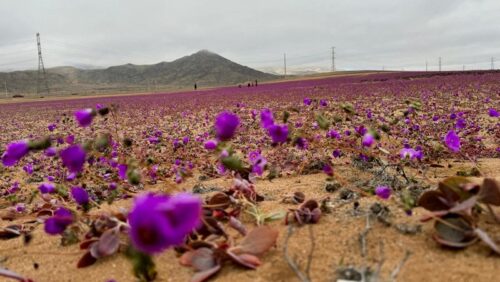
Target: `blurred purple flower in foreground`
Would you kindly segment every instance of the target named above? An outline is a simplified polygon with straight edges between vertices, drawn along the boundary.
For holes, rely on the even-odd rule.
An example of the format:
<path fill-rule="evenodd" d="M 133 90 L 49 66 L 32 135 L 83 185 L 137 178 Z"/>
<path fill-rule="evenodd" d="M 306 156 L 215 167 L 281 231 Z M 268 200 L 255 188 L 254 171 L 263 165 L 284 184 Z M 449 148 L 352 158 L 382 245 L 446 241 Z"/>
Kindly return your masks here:
<path fill-rule="evenodd" d="M 62 207 L 55 211 L 53 216 L 49 218 L 46 219 L 44 223 L 44 229 L 46 233 L 53 235 L 55 235 L 63 233 L 67 226 L 71 224 L 74 220 L 73 215 L 70 211 Z"/>
<path fill-rule="evenodd" d="M 86 155 L 85 151 L 78 145 L 74 145 L 67 148 L 60 152 L 60 156 L 65 167 L 67 167 L 70 172 L 72 172 L 76 173 L 80 172 L 83 168 L 84 162 L 85 164 Z"/>
<path fill-rule="evenodd" d="M 140 251 L 149 254 L 159 253 L 169 247 L 181 244 L 186 236 L 195 228 L 199 226 L 202 209 L 202 202 L 200 198 L 187 193 L 181 193 L 173 196 L 161 195 L 156 195 L 150 193 L 140 195 L 135 198 L 134 205 L 128 216 L 128 220 L 130 225 L 130 236 L 134 247 Z"/>
<path fill-rule="evenodd" d="M 445 138 L 445 143 L 451 151 L 455 152 L 459 152 L 461 147 L 460 139 L 458 135 L 452 130 L 450 130 L 447 134 Z"/>
<path fill-rule="evenodd" d="M 20 140 L 22 141 L 18 141 L 12 142 L 8 145 L 6 150 L 2 156 L 2 162 L 4 166 L 13 166 L 22 158 L 26 155 L 27 155 L 29 151 L 29 147 L 28 142 L 27 140 Z"/>
<path fill-rule="evenodd" d="M 274 118 L 272 113 L 271 110 L 266 108 L 266 109 L 261 110 L 260 114 L 261 122 L 261 127 L 265 129 L 273 125 L 274 125 Z"/>
<path fill-rule="evenodd" d="M 221 112 L 216 118 L 215 124 L 216 134 L 219 139 L 225 141 L 231 139 L 234 135 L 238 126 L 239 126 L 240 122 L 238 116 L 232 113 L 228 112 Z"/>
<path fill-rule="evenodd" d="M 268 132 L 268 133 L 271 137 L 273 141 L 273 143 L 283 143 L 287 142 L 288 134 L 288 126 L 286 125 L 273 125 L 267 128 Z"/>
<path fill-rule="evenodd" d="M 85 109 L 79 110 L 74 112 L 74 115 L 78 123 L 81 127 L 86 127 L 91 125 L 94 115 L 95 117 L 95 112 L 93 109 L 87 108 L 89 109 Z"/>

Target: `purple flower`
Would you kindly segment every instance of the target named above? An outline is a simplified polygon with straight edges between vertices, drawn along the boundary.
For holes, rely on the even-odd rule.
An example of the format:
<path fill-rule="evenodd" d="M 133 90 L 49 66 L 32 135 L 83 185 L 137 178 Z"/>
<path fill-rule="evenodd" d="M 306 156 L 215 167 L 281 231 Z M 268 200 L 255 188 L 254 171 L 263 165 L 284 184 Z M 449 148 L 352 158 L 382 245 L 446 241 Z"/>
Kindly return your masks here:
<path fill-rule="evenodd" d="M 108 189 L 112 191 L 117 189 L 118 185 L 117 187 L 117 183 L 113 182 L 109 184 Z"/>
<path fill-rule="evenodd" d="M 261 110 L 260 114 L 261 122 L 261 127 L 265 129 L 273 125 L 274 125 L 274 118 L 272 113 L 270 109 L 266 108 L 262 110 Z"/>
<path fill-rule="evenodd" d="M 26 155 L 28 154 L 29 150 L 29 148 L 28 141 L 24 140 L 21 141 L 11 142 L 2 156 L 2 162 L 4 166 L 12 166 L 16 165 L 18 161 Z"/>
<path fill-rule="evenodd" d="M 52 147 L 47 148 L 44 152 L 45 156 L 50 157 L 52 157 L 56 155 L 57 153 L 57 152 L 56 148 Z"/>
<path fill-rule="evenodd" d="M 461 129 L 465 128 L 466 127 L 466 123 L 465 119 L 461 118 L 457 119 L 455 126 L 456 128 Z"/>
<path fill-rule="evenodd" d="M 310 98 L 304 98 L 303 103 L 307 106 L 311 105 L 312 101 Z"/>
<path fill-rule="evenodd" d="M 268 129 L 268 133 L 271 137 L 273 141 L 273 143 L 283 143 L 287 142 L 288 134 L 288 127 L 285 123 L 285 125 L 273 125 L 267 128 Z"/>
<path fill-rule="evenodd" d="M 86 127 L 91 125 L 93 118 L 95 116 L 95 112 L 93 109 L 87 108 L 89 109 L 85 109 L 79 110 L 74 112 L 74 115 L 78 123 L 81 127 Z"/>
<path fill-rule="evenodd" d="M 75 136 L 73 135 L 69 135 L 66 137 L 66 141 L 65 139 L 66 143 L 67 143 L 71 145 L 74 144 L 75 140 Z"/>
<path fill-rule="evenodd" d="M 125 164 L 121 164 L 117 166 L 118 170 L 118 174 L 121 180 L 126 180 L 127 178 L 127 174 L 128 166 Z"/>
<path fill-rule="evenodd" d="M 414 159 L 415 157 L 416 151 L 414 149 L 410 148 L 404 148 L 400 150 L 400 153 L 401 159 L 407 159 L 405 158 Z"/>
<path fill-rule="evenodd" d="M 84 162 L 85 164 L 86 155 L 85 151 L 78 145 L 73 145 L 65 149 L 60 152 L 60 156 L 65 167 L 67 167 L 70 172 L 72 172 L 76 173 L 80 172 L 83 168 Z"/>
<path fill-rule="evenodd" d="M 182 141 L 184 145 L 187 145 L 189 143 L 190 139 L 187 135 L 186 137 L 184 137 Z"/>
<path fill-rule="evenodd" d="M 70 182 L 76 179 L 77 175 L 77 173 L 73 172 L 72 172 L 68 174 L 66 178 L 66 180 Z"/>
<path fill-rule="evenodd" d="M 306 150 L 308 148 L 308 144 L 306 139 L 302 137 L 297 137 L 299 138 L 296 138 L 294 142 L 297 147 L 298 148 L 302 150 Z"/>
<path fill-rule="evenodd" d="M 52 193 L 56 192 L 55 191 L 55 185 L 51 183 L 42 183 L 38 188 L 41 194 Z"/>
<path fill-rule="evenodd" d="M 335 149 L 332 154 L 334 156 L 332 157 L 339 158 L 342 154 L 342 153 L 339 149 Z"/>
<path fill-rule="evenodd" d="M 461 147 L 460 141 L 460 137 L 452 130 L 450 130 L 445 137 L 445 143 L 451 151 L 455 152 L 459 152 Z"/>
<path fill-rule="evenodd" d="M 53 132 L 56 128 L 57 127 L 55 123 L 51 123 L 53 124 L 49 124 L 48 127 L 47 127 L 50 132 Z"/>
<path fill-rule="evenodd" d="M 355 128 L 355 131 L 361 136 L 362 136 L 366 134 L 368 130 L 362 125 L 360 126 Z"/>
<path fill-rule="evenodd" d="M 380 198 L 385 200 L 390 198 L 392 190 L 387 186 L 377 186 L 375 190 L 375 194 Z"/>
<path fill-rule="evenodd" d="M 333 176 L 333 168 L 328 164 L 324 164 L 323 168 L 323 172 L 326 174 L 331 177 Z"/>
<path fill-rule="evenodd" d="M 488 111 L 489 116 L 492 117 L 500 117 L 500 116 L 499 112 L 494 109 L 495 108 L 490 108 Z"/>
<path fill-rule="evenodd" d="M 260 176 L 263 174 L 265 166 L 266 166 L 267 162 L 267 160 L 261 155 L 259 151 L 254 151 L 249 153 L 248 157 L 252 166 L 252 172 Z"/>
<path fill-rule="evenodd" d="M 375 140 L 374 136 L 370 133 L 365 133 L 363 136 L 362 141 L 362 145 L 365 147 L 371 147 L 375 141 Z"/>
<path fill-rule="evenodd" d="M 68 210 L 62 207 L 59 208 L 59 209 L 55 211 L 53 216 L 49 218 L 46 219 L 44 223 L 44 228 L 45 232 L 51 235 L 55 235 L 63 233 L 67 226 L 71 224 L 73 221 L 73 214 Z"/>
<path fill-rule="evenodd" d="M 236 130 L 240 123 L 238 116 L 232 113 L 228 112 L 222 112 L 216 117 L 215 126 L 216 132 L 216 136 L 221 140 L 225 141 L 231 139 L 234 135 Z"/>
<path fill-rule="evenodd" d="M 216 149 L 218 144 L 216 140 L 209 140 L 204 143 L 204 145 L 205 149 L 209 150 L 213 150 Z"/>
<path fill-rule="evenodd" d="M 71 194 L 74 200 L 80 205 L 85 205 L 89 203 L 89 196 L 86 190 L 80 187 L 79 187 L 76 186 L 71 188 Z"/>
<path fill-rule="evenodd" d="M 328 105 L 327 101 L 322 99 L 321 101 L 320 99 L 320 106 L 326 107 Z"/>
<path fill-rule="evenodd" d="M 341 137 L 341 136 L 337 131 L 332 129 L 333 130 L 331 130 L 327 133 L 327 137 L 331 138 L 340 139 Z"/>
<path fill-rule="evenodd" d="M 172 246 L 181 244 L 186 236 L 195 228 L 199 227 L 202 209 L 202 202 L 198 197 L 185 193 L 178 194 L 173 196 L 161 195 L 156 195 L 150 193 L 140 195 L 135 198 L 134 205 L 128 216 L 130 228 L 130 235 L 133 246 L 140 251 L 149 254 L 153 254 L 158 253 Z"/>
<path fill-rule="evenodd" d="M 24 166 L 23 165 L 23 170 L 29 175 L 31 175 L 33 172 L 33 164 L 30 163 L 28 164 Z"/>
<path fill-rule="evenodd" d="M 17 192 L 20 188 L 19 183 L 17 180 L 16 182 L 14 182 L 8 190 L 8 194 L 13 194 Z"/>

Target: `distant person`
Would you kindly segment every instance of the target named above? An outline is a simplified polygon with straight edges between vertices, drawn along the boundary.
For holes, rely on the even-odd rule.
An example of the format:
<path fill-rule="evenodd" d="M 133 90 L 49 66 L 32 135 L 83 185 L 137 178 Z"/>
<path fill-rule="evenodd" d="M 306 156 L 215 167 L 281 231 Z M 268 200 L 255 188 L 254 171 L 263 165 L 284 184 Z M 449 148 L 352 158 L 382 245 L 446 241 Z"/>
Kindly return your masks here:
<path fill-rule="evenodd" d="M 249 83 L 248 81 L 247 87 L 251 87 L 250 81 Z"/>
<path fill-rule="evenodd" d="M 194 86 L 194 90 L 197 90 L 197 84 L 195 82 Z"/>
<path fill-rule="evenodd" d="M 258 82 L 259 81 L 255 80 L 255 86 L 258 86 Z"/>

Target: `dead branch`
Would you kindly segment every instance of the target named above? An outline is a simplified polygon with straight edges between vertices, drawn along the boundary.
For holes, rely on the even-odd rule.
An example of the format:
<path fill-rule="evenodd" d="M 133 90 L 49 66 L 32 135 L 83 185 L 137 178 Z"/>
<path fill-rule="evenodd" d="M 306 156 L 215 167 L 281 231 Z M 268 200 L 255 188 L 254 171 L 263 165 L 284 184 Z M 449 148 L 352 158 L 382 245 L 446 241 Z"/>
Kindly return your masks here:
<path fill-rule="evenodd" d="M 310 267 L 312 259 L 313 250 L 315 245 L 312 230 L 312 228 L 310 229 L 311 249 L 308 256 L 307 265 L 305 273 L 301 270 L 297 262 L 289 256 L 288 249 L 288 245 L 289 239 L 293 236 L 294 229 L 293 225 L 289 225 L 283 248 L 284 256 L 285 260 L 289 266 L 299 279 L 300 281 L 305 282 L 311 282 L 310 275 L 309 270 L 310 272 Z"/>
<path fill-rule="evenodd" d="M 405 255 L 398 265 L 397 266 L 393 271 L 391 274 L 391 281 L 396 281 L 397 276 L 401 270 L 404 265 L 411 255 L 411 252 L 407 250 L 406 249 Z"/>

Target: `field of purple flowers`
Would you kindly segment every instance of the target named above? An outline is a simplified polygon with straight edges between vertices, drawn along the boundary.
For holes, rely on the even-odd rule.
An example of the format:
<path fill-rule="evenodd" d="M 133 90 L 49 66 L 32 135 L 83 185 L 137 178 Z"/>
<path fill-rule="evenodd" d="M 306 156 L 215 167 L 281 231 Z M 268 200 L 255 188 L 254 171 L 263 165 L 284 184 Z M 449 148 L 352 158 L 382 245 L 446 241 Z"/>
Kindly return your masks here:
<path fill-rule="evenodd" d="M 425 279 L 493 281 L 499 266 L 500 244 L 500 185 L 500 72 L 464 72 L 416 73 L 406 72 L 343 76 L 265 84 L 245 88 L 229 87 L 189 92 L 4 103 L 0 105 L 0 276 L 22 281 L 186 281 L 233 281 L 335 281 L 339 279 L 358 281 L 421 281 Z"/>

